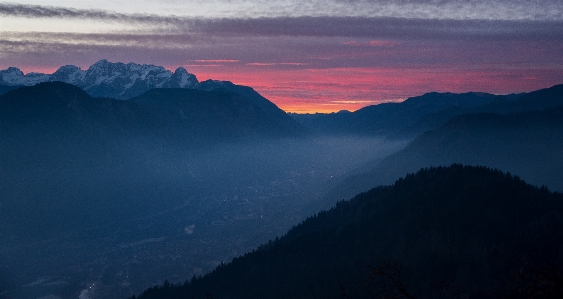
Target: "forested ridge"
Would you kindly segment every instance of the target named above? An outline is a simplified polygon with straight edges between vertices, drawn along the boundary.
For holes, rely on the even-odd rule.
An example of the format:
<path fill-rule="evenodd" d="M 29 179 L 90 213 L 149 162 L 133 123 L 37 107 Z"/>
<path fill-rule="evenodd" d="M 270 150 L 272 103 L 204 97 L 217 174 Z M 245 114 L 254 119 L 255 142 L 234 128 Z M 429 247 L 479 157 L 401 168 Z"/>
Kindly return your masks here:
<path fill-rule="evenodd" d="M 544 187 L 539 188 L 527 184 L 515 175 L 483 167 L 456 165 L 448 167 L 426 168 L 398 180 L 392 186 L 380 186 L 310 217 L 292 229 L 286 234 L 227 264 L 223 264 L 207 275 L 176 285 L 167 282 L 144 291 L 138 298 L 344 298 L 508 298 L 522 298 L 540 294 L 556 298 L 562 294 L 563 196 Z"/>

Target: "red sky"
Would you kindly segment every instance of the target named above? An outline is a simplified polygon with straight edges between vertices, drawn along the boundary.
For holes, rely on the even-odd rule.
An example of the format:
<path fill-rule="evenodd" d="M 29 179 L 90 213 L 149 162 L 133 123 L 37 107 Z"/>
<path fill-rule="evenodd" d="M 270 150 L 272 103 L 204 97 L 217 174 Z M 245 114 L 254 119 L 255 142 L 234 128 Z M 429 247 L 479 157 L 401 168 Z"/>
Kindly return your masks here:
<path fill-rule="evenodd" d="M 562 69 L 547 69 L 512 70 L 490 68 L 486 69 L 379 68 L 345 68 L 281 70 L 271 69 L 239 68 L 236 72 L 226 68 L 196 67 L 190 69 L 202 80 L 210 79 L 229 80 L 235 83 L 250 86 L 284 110 L 290 112 L 304 113 L 331 112 L 342 110 L 354 111 L 368 105 L 392 101 L 401 101 L 409 97 L 420 95 L 431 91 L 460 93 L 472 91 L 502 94 L 531 91 L 563 83 Z"/>
<path fill-rule="evenodd" d="M 49 6 L 0 3 L 0 14 L 3 18 L 0 29 L 0 70 L 15 66 L 25 71 L 51 73 L 63 65 L 73 64 L 86 69 L 101 58 L 116 62 L 162 65 L 170 70 L 183 66 L 201 81 L 208 79 L 225 80 L 252 87 L 284 110 L 294 112 L 332 112 L 344 109 L 356 110 L 367 105 L 400 100 L 430 92 L 486 92 L 498 94 L 526 92 L 563 83 L 563 2 L 554 0 L 539 3 L 519 0 L 458 2 L 454 0 L 434 1 L 314 1 L 314 7 L 284 6 L 282 2 L 244 2 L 255 9 L 252 16 L 239 9 L 236 16 L 229 13 L 238 6 L 229 1 L 214 0 L 217 5 L 202 6 L 197 15 L 190 15 L 194 10 L 174 2 L 165 7 L 157 1 L 146 1 L 136 9 L 122 1 L 104 1 L 111 10 L 97 10 L 95 1 L 76 2 L 77 7 L 61 7 L 54 1 Z"/>

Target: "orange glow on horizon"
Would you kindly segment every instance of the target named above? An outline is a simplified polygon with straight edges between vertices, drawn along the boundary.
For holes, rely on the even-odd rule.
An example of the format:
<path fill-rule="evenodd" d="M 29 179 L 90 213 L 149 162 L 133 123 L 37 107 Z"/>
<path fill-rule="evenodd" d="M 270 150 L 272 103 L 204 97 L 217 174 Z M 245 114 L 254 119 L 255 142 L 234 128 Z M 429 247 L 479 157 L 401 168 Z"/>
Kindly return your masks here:
<path fill-rule="evenodd" d="M 434 91 L 460 93 L 473 91 L 500 94 L 527 92 L 563 83 L 560 79 L 563 72 L 561 68 L 546 69 L 534 68 L 523 69 L 515 68 L 494 68 L 485 66 L 469 68 L 422 67 L 416 68 L 333 68 L 315 69 L 295 64 L 244 64 L 229 60 L 213 60 L 219 64 L 213 67 L 202 65 L 184 65 L 189 72 L 195 74 L 200 82 L 209 79 L 230 81 L 236 84 L 249 86 L 286 112 L 307 113 L 330 113 L 342 110 L 355 111 L 366 106 L 387 102 L 399 102 L 411 97 Z M 19 68 L 25 73 L 36 72 L 50 74 L 59 69 L 50 67 L 24 67 Z M 166 66 L 166 69 L 173 71 L 177 66 Z"/>
<path fill-rule="evenodd" d="M 231 81 L 236 84 L 250 86 L 286 112 L 307 113 L 328 113 L 343 110 L 355 111 L 366 106 L 387 102 L 399 102 L 411 97 L 434 91 L 459 93 L 468 92 L 484 92 L 496 94 L 504 94 L 531 91 L 563 83 L 557 80 L 562 71 L 558 69 L 547 70 L 543 69 L 512 70 L 483 68 L 463 69 L 421 68 L 344 68 L 322 69 L 300 69 L 278 70 L 270 68 L 216 68 L 192 68 L 190 72 L 195 73 L 200 81 L 210 79 Z"/>

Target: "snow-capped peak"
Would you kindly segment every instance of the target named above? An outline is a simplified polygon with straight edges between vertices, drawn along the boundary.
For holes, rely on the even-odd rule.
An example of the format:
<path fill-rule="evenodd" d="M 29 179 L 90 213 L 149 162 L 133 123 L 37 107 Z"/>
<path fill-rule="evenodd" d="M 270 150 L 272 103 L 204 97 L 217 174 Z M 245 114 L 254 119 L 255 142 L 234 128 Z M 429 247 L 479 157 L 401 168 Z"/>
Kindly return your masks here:
<path fill-rule="evenodd" d="M 8 69 L 0 71 L 0 85 L 6 85 L 13 86 L 24 85 L 28 86 L 43 82 L 48 81 L 49 76 L 41 73 L 29 73 L 25 75 L 19 68 L 13 67 L 9 67 Z"/>
<path fill-rule="evenodd" d="M 59 81 L 79 85 L 84 79 L 86 72 L 76 66 L 72 65 L 66 65 L 61 67 L 54 73 L 50 77 L 49 81 Z"/>
<path fill-rule="evenodd" d="M 54 73 L 50 75 L 37 73 L 31 73 L 24 75 L 22 71 L 15 67 L 11 67 L 0 72 L 0 85 L 33 85 L 41 82 L 50 81 L 60 81 L 76 85 L 82 88 L 91 95 L 95 97 L 109 97 L 121 99 L 127 99 L 139 95 L 152 88 L 196 88 L 198 85 L 198 81 L 195 75 L 189 73 L 182 67 L 177 68 L 174 73 L 161 66 L 157 66 L 149 64 L 138 64 L 131 62 L 126 64 L 119 62 L 114 63 L 103 59 L 90 66 L 87 70 L 83 70 L 76 66 L 72 65 L 66 65 L 61 67 Z"/>

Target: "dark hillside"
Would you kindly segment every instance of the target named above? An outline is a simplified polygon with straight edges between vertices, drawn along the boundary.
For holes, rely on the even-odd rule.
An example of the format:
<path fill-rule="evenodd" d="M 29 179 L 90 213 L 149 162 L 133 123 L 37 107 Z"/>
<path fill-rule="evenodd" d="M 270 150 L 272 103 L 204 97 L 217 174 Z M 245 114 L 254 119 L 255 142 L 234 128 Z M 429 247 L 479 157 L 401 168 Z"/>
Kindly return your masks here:
<path fill-rule="evenodd" d="M 246 100 L 251 104 L 260 109 L 268 118 L 271 122 L 275 123 L 277 127 L 282 128 L 296 134 L 302 135 L 305 134 L 305 129 L 302 125 L 298 123 L 285 112 L 278 107 L 273 103 L 261 95 L 252 88 L 247 86 L 236 85 L 228 81 L 220 81 L 208 80 L 198 84 L 197 89 L 213 91 L 227 91 L 238 95 Z"/>
<path fill-rule="evenodd" d="M 12 86 L 4 85 L 0 85 L 0 95 L 3 95 L 8 92 L 15 89 L 22 87 L 23 86 Z"/>
<path fill-rule="evenodd" d="M 471 107 L 452 106 L 437 112 L 429 113 L 423 116 L 415 123 L 401 130 L 395 134 L 394 138 L 407 137 L 413 137 L 430 130 L 435 129 L 445 123 L 450 119 L 458 115 L 473 113 L 490 113 L 507 115 L 510 114 L 530 112 L 554 108 L 563 105 L 563 85 L 556 85 L 556 86 L 522 94 L 517 94 L 500 96 L 496 96 L 494 100 L 488 103 Z"/>
<path fill-rule="evenodd" d="M 552 190 L 563 191 L 563 121 L 563 106 L 539 111 L 506 115 L 483 113 L 461 115 L 453 118 L 437 129 L 423 134 L 414 140 L 403 150 L 386 158 L 371 170 L 363 174 L 350 176 L 332 190 L 326 197 L 332 203 L 367 189 L 376 182 L 380 184 L 388 184 L 404 173 L 413 172 L 422 167 L 435 166 L 444 166 L 456 163 L 475 165 L 484 165 L 513 173 L 517 173 L 528 182 L 539 186 L 545 185 Z"/>
<path fill-rule="evenodd" d="M 505 114 L 509 114 L 542 110 L 551 108 L 563 105 L 563 83 L 549 88 L 542 89 L 524 94 L 514 101 L 507 102 L 505 101 L 498 101 L 490 103 L 478 108 L 475 112 L 483 112 Z"/>
<path fill-rule="evenodd" d="M 487 298 L 504 297 L 518 287 L 518 281 L 511 276 L 524 267 L 539 269 L 546 267 L 561 272 L 563 264 L 563 196 L 528 185 L 517 177 L 487 168 L 452 165 L 453 166 L 424 169 L 398 180 L 391 186 L 378 187 L 338 204 L 330 210 L 311 217 L 289 231 L 286 235 L 224 265 L 205 276 L 177 286 L 166 284 L 146 290 L 139 298 L 253 298 L 342 298 L 344 292 L 348 298 L 380 298 L 398 291 L 401 299 L 407 293 L 414 298 L 438 298 L 440 294 L 452 299 L 456 293 L 465 298 Z M 380 273 L 386 273 L 404 286 L 403 294 L 391 280 L 386 280 Z M 401 270 L 400 277 L 395 270 Z"/>
<path fill-rule="evenodd" d="M 503 101 L 512 99 L 512 97 L 501 97 L 484 93 L 465 93 L 461 94 L 432 92 L 420 96 L 409 98 L 400 103 L 385 103 L 368 106 L 351 113 L 340 113 L 305 115 L 293 115 L 295 119 L 299 121 L 313 133 L 324 135 L 348 135 L 387 136 L 404 130 L 415 124 L 420 118 L 428 114 L 437 113 L 444 111 L 448 112 L 449 117 L 453 116 L 452 112 L 467 111 L 473 108 L 497 101 Z"/>
<path fill-rule="evenodd" d="M 563 85 L 555 85 L 555 86 L 527 93 L 503 95 L 497 95 L 472 92 L 459 94 L 434 92 L 411 98 L 399 103 L 384 103 L 365 107 L 354 112 L 344 113 L 293 115 L 292 116 L 314 134 L 327 135 L 350 135 L 384 136 L 394 138 L 413 138 L 429 130 L 437 128 L 453 117 L 463 114 L 476 113 L 483 113 L 508 114 L 530 112 L 548 109 L 563 105 Z"/>
<path fill-rule="evenodd" d="M 184 139 L 210 142 L 213 137 L 232 140 L 241 139 L 249 139 L 259 137 L 271 138 L 290 137 L 298 137 L 301 133 L 298 124 L 281 111 L 284 120 L 290 119 L 291 124 L 284 124 L 279 118 L 274 118 L 263 110 L 265 109 L 248 98 L 227 90 L 216 90 L 210 91 L 178 88 L 176 89 L 153 89 L 140 96 L 129 100 L 153 115 L 152 123 L 148 124 L 150 128 L 158 129 L 160 133 L 167 134 L 166 139 L 174 139 L 180 137 Z M 270 103 L 266 99 L 262 100 Z"/>
<path fill-rule="evenodd" d="M 140 215 L 125 209 L 132 199 L 136 201 L 135 209 L 142 210 L 141 216 L 166 204 L 166 198 L 155 203 L 157 196 L 144 189 L 162 190 L 170 179 L 158 176 L 172 160 L 179 161 L 172 153 L 182 153 L 182 157 L 188 157 L 196 151 L 202 151 L 225 144 L 300 136 L 294 127 L 284 127 L 269 118 L 259 107 L 240 95 L 225 91 L 206 91 L 187 89 L 155 89 L 129 101 L 92 97 L 76 86 L 60 82 L 48 82 L 13 90 L 0 97 L 0 196 L 2 200 L 1 218 L 9 232 L 23 234 L 53 232 L 79 227 L 106 224 L 110 218 L 116 221 Z M 190 186 L 196 179 L 188 176 L 183 185 L 186 189 L 194 189 Z M 150 198 L 143 202 L 138 198 Z"/>

